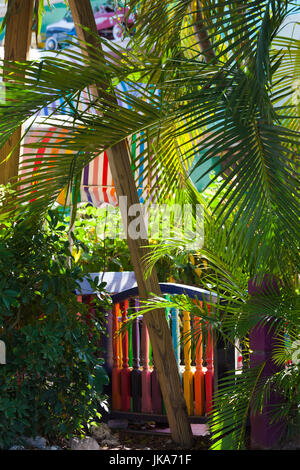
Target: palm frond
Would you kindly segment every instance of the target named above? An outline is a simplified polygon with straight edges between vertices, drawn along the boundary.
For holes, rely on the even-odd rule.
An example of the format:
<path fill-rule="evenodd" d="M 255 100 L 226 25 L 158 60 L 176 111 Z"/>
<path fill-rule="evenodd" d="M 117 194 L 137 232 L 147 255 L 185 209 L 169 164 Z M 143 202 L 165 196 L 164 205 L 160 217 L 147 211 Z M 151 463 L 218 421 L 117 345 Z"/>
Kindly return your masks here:
<path fill-rule="evenodd" d="M 220 230 L 230 218 L 231 254 L 238 246 L 238 252 L 246 258 L 253 274 L 268 268 L 281 274 L 284 270 L 284 259 L 293 258 L 294 265 L 299 266 L 299 210 L 295 161 L 298 152 L 299 130 L 287 127 L 290 117 L 280 115 L 272 94 L 272 76 L 279 70 L 283 55 L 270 54 L 270 48 L 282 22 L 292 7 L 286 2 L 253 1 L 245 8 L 238 2 L 225 2 L 225 4 L 203 5 L 203 15 L 211 26 L 211 40 L 218 52 L 216 63 L 209 63 L 182 55 L 155 55 L 144 44 L 144 58 L 139 53 L 139 38 L 142 34 L 143 14 L 131 52 L 99 39 L 99 45 L 105 46 L 105 54 L 95 49 L 90 60 L 82 56 L 81 47 L 61 53 L 59 58 L 45 58 L 42 63 L 5 64 L 7 77 L 14 77 L 14 82 L 5 83 L 6 103 L 0 111 L 1 146 L 19 125 L 46 105 L 61 97 L 67 103 L 75 100 L 80 104 L 82 91 L 96 83 L 103 82 L 103 94 L 97 99 L 91 95 L 92 107 L 81 113 L 75 107 L 67 113 L 68 124 L 60 118 L 53 116 L 45 122 L 54 123 L 57 130 L 57 143 L 51 143 L 51 148 L 60 148 L 64 153 L 63 164 L 45 154 L 44 160 L 49 177 L 45 183 L 46 169 L 35 177 L 35 200 L 42 201 L 45 194 L 52 201 L 70 178 L 70 168 L 75 168 L 75 174 L 79 174 L 85 165 L 99 153 L 133 134 L 144 132 L 148 143 L 143 155 L 145 164 L 141 166 L 138 154 L 132 165 L 141 169 L 140 181 L 157 180 L 151 189 L 149 197 L 160 197 L 163 201 L 170 193 L 181 194 L 194 203 L 200 200 L 188 177 L 188 169 L 196 154 L 198 162 L 194 168 L 208 162 L 209 168 L 205 173 L 216 169 L 216 163 L 211 164 L 212 158 L 218 157 L 222 167 L 215 175 L 225 175 L 224 182 L 215 198 L 222 194 L 214 211 Z M 162 17 L 167 29 L 184 17 L 188 2 L 170 3 L 159 1 L 152 7 L 154 18 Z M 240 36 L 246 42 L 245 53 L 238 61 L 230 43 Z M 132 90 L 117 93 L 119 103 L 112 103 L 111 98 L 119 80 L 125 81 Z M 245 38 L 235 21 L 239 19 L 248 32 Z M 227 43 L 232 54 L 223 63 L 220 57 L 224 57 Z M 32 199 L 28 189 L 21 192 L 24 202 Z M 231 39 L 224 34 L 230 27 L 234 34 Z M 149 41 L 156 38 L 150 24 Z M 30 166 L 34 170 L 34 154 Z M 221 49 L 214 41 L 217 36 Z M 169 13 L 162 16 L 162 8 Z M 164 27 L 156 33 L 163 34 Z M 77 63 L 69 63 L 76 58 Z M 291 112 L 291 120 L 296 116 Z"/>
<path fill-rule="evenodd" d="M 212 439 L 213 443 L 211 447 L 212 450 L 236 450 L 245 449 L 245 435 L 247 422 L 251 403 L 255 400 L 261 401 L 262 395 L 264 396 L 263 387 L 264 380 L 262 375 L 265 365 L 264 363 L 256 368 L 246 370 L 241 374 L 236 375 L 234 370 L 220 382 L 218 390 L 214 395 L 214 410 L 208 422 L 212 435 Z"/>

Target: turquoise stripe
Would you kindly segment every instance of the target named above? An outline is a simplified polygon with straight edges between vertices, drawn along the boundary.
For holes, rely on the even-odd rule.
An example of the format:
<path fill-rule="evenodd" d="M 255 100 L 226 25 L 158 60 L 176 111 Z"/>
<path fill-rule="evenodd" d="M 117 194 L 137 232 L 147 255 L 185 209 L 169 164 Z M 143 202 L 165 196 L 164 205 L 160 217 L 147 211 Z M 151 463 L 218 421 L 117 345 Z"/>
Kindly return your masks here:
<path fill-rule="evenodd" d="M 143 187 L 142 189 L 143 183 L 143 174 L 144 164 L 142 163 L 144 159 L 144 155 L 143 155 L 140 160 L 139 165 L 140 163 L 139 171 L 138 190 L 138 195 L 141 203 L 145 202 L 144 201 L 144 198 L 142 197 L 143 191 Z M 145 140 L 144 135 L 145 137 L 145 133 L 143 130 L 140 134 L 140 154 L 142 154 L 144 152 L 145 148 L 145 143 L 144 145 Z"/>
<path fill-rule="evenodd" d="M 172 329 L 172 338 L 175 355 L 176 361 L 179 369 L 180 365 L 180 339 L 179 318 L 179 313 L 177 309 L 175 308 L 171 308 Z"/>

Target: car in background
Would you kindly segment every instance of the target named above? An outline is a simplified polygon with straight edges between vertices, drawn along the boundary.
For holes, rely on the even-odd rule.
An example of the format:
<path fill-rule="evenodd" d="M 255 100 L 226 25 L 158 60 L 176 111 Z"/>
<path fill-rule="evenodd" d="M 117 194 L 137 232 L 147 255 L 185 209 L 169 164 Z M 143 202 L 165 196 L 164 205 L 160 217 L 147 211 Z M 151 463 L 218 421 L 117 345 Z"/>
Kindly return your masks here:
<path fill-rule="evenodd" d="M 117 40 L 121 40 L 125 29 L 132 30 L 134 25 L 135 19 L 134 14 L 130 14 L 128 8 L 119 8 L 115 10 L 107 5 L 102 5 L 94 10 L 95 19 L 98 31 L 99 34 L 109 39 Z"/>
<path fill-rule="evenodd" d="M 135 17 L 132 13 L 130 14 L 128 8 L 119 8 L 115 10 L 108 5 L 102 5 L 94 8 L 94 15 L 99 35 L 112 40 L 118 41 L 122 40 L 125 29 L 133 31 Z M 48 26 L 47 25 L 46 33 L 45 50 L 57 50 L 66 46 L 68 41 L 72 39 L 72 37 L 76 36 L 76 31 L 72 16 L 69 10 L 61 20 Z"/>
<path fill-rule="evenodd" d="M 76 31 L 73 19 L 70 11 L 68 11 L 63 18 L 59 21 L 50 25 L 46 29 L 46 33 L 45 50 L 57 50 L 65 46 L 68 40 L 72 40 L 71 36 L 76 36 Z"/>

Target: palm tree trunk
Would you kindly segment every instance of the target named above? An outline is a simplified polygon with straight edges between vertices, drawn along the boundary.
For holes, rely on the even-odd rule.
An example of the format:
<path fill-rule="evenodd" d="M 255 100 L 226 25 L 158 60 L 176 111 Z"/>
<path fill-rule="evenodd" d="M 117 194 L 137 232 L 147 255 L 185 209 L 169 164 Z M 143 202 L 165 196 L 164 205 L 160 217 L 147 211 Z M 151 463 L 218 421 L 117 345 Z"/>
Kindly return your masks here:
<path fill-rule="evenodd" d="M 145 315 L 145 319 L 148 329 L 162 393 L 165 404 L 170 427 L 173 440 L 181 446 L 187 448 L 191 447 L 193 440 L 191 429 L 188 419 L 187 410 L 177 366 L 170 333 L 164 312 L 161 308 Z M 123 141 L 109 149 L 107 153 L 111 171 L 119 200 L 121 196 L 127 196 L 127 205 L 121 213 L 125 227 L 128 227 L 132 219 L 128 214 L 128 208 L 135 204 L 140 204 L 130 162 L 130 154 L 127 142 Z M 128 244 L 141 298 L 146 300 L 150 292 L 161 296 L 157 275 L 155 269 L 146 280 L 145 278 L 145 267 L 143 259 L 148 250 L 148 239 L 141 239 L 133 240 L 127 233 Z M 90 0 L 69 0 L 70 9 L 75 23 L 78 38 L 99 48 L 99 44 L 94 36 L 80 26 L 86 26 L 94 35 L 98 34 Z M 96 88 L 93 92 L 103 96 L 103 88 L 98 83 Z M 141 228 L 141 232 L 146 233 L 145 228 Z M 87 55 L 90 50 L 87 46 Z"/>

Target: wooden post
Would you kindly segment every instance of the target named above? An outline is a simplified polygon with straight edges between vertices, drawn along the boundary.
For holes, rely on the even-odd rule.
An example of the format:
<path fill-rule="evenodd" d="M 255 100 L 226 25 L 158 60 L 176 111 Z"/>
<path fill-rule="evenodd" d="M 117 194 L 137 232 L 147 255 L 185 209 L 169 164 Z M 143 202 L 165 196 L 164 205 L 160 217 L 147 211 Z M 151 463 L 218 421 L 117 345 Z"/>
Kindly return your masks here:
<path fill-rule="evenodd" d="M 34 0 L 8 0 L 7 10 L 12 9 L 6 25 L 4 51 L 4 61 L 24 61 L 28 59 L 31 42 L 33 15 L 33 10 Z M 22 128 L 20 127 L 8 140 L 0 150 L 0 183 L 5 185 L 10 181 L 17 178 L 18 174 L 19 159 L 20 153 L 20 147 L 19 143 L 22 135 Z M 1 163 L 13 151 L 10 157 L 6 162 L 1 164 Z"/>
<path fill-rule="evenodd" d="M 172 439 L 183 447 L 190 448 L 193 441 L 191 427 L 188 420 L 187 410 L 178 372 L 170 333 L 163 309 L 158 309 L 145 315 L 145 319 L 149 333 L 163 398 L 166 408 Z M 139 199 L 130 162 L 130 151 L 126 141 L 122 141 L 107 151 L 108 160 L 119 200 L 121 196 L 127 196 L 127 205 L 121 213 L 125 228 L 129 226 L 131 219 L 128 214 L 128 208 L 135 204 L 139 204 Z M 155 269 L 146 280 L 145 271 L 144 257 L 148 252 L 148 240 L 142 238 L 135 240 L 127 236 L 129 248 L 138 286 L 140 298 L 147 299 L 150 292 L 161 296 L 157 275 Z M 95 37 L 98 33 L 91 5 L 90 0 L 69 0 L 69 4 L 79 39 L 100 48 L 100 46 Z M 104 93 L 99 84 L 94 84 L 98 87 L 96 91 L 100 95 Z M 89 28 L 93 35 L 81 27 Z M 141 232 L 146 232 L 145 227 L 141 227 Z M 85 53 L 89 54 L 88 46 Z"/>

